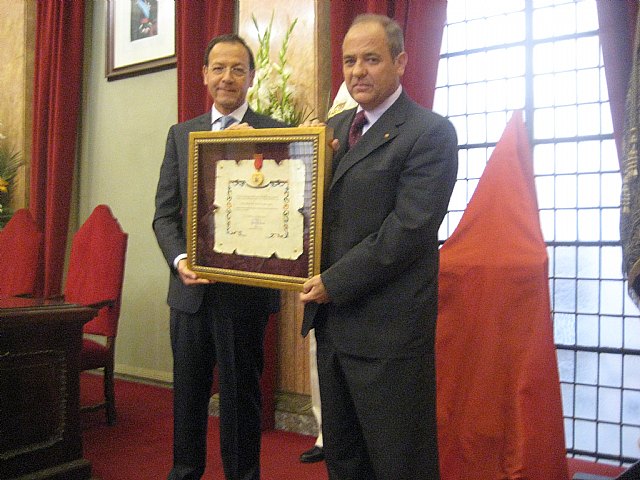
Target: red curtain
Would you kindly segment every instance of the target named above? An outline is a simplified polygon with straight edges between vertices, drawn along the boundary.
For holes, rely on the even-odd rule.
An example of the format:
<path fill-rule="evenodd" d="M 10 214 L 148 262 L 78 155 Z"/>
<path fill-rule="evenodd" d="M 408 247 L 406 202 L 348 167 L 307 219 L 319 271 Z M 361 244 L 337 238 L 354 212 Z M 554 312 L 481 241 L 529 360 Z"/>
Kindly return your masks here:
<path fill-rule="evenodd" d="M 331 2 L 330 16 L 332 68 L 332 98 L 335 96 L 343 79 L 342 74 L 342 41 L 352 21 L 358 14 L 365 13 L 384 14 L 397 21 L 403 29 L 405 37 L 405 46 L 409 59 L 402 83 L 410 97 L 420 104 L 428 108 L 432 107 L 443 30 L 446 18 L 447 0 L 423 0 L 419 1 L 405 0 L 337 0 Z"/>
<path fill-rule="evenodd" d="M 624 126 L 625 103 L 632 65 L 635 27 L 638 10 L 638 0 L 598 0 L 597 4 L 600 29 L 600 41 L 602 46 L 614 133 L 619 159 L 622 158 L 622 134 Z"/>
<path fill-rule="evenodd" d="M 83 62 L 85 1 L 65 0 L 61 1 L 37 1 L 36 37 L 31 164 L 30 209 L 39 227 L 44 233 L 44 254 L 42 270 L 36 290 L 37 294 L 47 296 L 60 294 L 64 265 L 73 176 L 76 154 L 79 116 L 80 112 Z"/>
<path fill-rule="evenodd" d="M 202 114 L 211 108 L 211 100 L 203 83 L 202 70 L 205 48 L 211 38 L 218 35 L 234 32 L 235 10 L 235 0 L 176 0 L 176 43 L 178 87 L 178 118 L 181 122 Z"/>

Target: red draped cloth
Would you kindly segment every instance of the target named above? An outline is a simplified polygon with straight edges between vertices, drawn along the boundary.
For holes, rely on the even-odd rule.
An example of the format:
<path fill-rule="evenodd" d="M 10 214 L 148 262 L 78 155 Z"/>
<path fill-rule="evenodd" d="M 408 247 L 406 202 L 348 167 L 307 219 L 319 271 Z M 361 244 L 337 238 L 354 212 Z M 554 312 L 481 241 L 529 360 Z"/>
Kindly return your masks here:
<path fill-rule="evenodd" d="M 31 157 L 30 210 L 44 237 L 43 275 L 38 275 L 39 283 L 36 288 L 37 295 L 52 296 L 60 293 L 65 257 L 72 187 L 77 148 L 77 140 L 81 101 L 84 39 L 84 1 L 37 1 L 33 110 L 33 124 Z"/>
<path fill-rule="evenodd" d="M 530 149 L 521 113 L 515 112 L 492 155 L 458 227 L 441 249 L 439 314 L 436 345 L 438 421 L 442 480 L 479 479 L 485 480 L 528 479 L 566 480 L 568 476 L 564 440 L 561 395 L 551 319 L 548 283 L 548 260 L 539 221 Z"/>

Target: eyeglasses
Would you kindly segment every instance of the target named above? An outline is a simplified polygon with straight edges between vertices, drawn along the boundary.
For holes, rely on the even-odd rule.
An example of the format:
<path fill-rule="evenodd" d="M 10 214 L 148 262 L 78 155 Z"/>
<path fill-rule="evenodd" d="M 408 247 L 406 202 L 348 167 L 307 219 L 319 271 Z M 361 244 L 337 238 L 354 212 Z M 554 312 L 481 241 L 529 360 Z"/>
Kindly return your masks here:
<path fill-rule="evenodd" d="M 217 65 L 209 67 L 209 71 L 216 76 L 221 76 L 225 74 L 227 70 L 231 70 L 231 75 L 236 78 L 242 78 L 246 76 L 249 70 L 241 66 L 232 66 L 232 67 Z"/>

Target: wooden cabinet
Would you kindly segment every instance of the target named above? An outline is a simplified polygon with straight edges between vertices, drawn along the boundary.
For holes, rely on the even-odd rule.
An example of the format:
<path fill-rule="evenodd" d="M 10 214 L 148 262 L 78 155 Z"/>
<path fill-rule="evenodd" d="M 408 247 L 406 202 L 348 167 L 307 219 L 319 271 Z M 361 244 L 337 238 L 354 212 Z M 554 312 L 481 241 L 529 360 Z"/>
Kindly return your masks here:
<path fill-rule="evenodd" d="M 82 480 L 91 478 L 91 464 L 83 458 L 79 406 L 79 357 L 82 341 L 82 328 L 97 312 L 93 309 L 75 305 L 20 298 L 0 298 L 0 479 L 31 479 Z"/>

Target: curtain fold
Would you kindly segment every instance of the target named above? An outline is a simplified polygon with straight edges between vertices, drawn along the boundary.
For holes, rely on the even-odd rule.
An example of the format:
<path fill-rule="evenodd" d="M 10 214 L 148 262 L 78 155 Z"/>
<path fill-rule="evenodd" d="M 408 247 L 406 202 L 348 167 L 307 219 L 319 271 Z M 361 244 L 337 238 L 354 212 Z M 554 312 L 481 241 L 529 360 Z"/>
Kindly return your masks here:
<path fill-rule="evenodd" d="M 44 234 L 44 253 L 35 294 L 49 296 L 60 294 L 63 275 L 74 168 L 76 159 L 78 129 L 81 101 L 84 37 L 84 1 L 38 1 L 37 6 L 33 106 L 33 120 L 30 187 L 30 209 L 35 220 Z"/>
<path fill-rule="evenodd" d="M 204 50 L 209 40 L 215 36 L 234 32 L 235 18 L 235 0 L 176 0 L 176 45 L 178 88 L 178 120 L 181 122 L 201 114 L 211 108 L 211 100 L 203 83 L 202 72 Z"/>
<path fill-rule="evenodd" d="M 402 80 L 403 85 L 410 97 L 426 108 L 432 108 L 443 31 L 446 18 L 447 0 L 424 0 L 420 1 L 410 0 L 336 0 L 331 2 L 330 18 L 332 67 L 332 99 L 336 94 L 342 82 L 342 41 L 352 21 L 358 14 L 371 13 L 387 15 L 397 21 L 403 29 L 405 37 L 405 49 L 410 60 Z"/>
<path fill-rule="evenodd" d="M 637 133 L 640 128 L 640 17 L 636 17 L 636 29 L 632 63 L 625 108 L 624 129 L 622 133 L 622 148 L 620 156 L 620 167 L 622 178 L 620 224 L 620 234 L 623 256 L 623 270 L 627 277 L 629 294 L 633 301 L 640 306 L 640 178 L 638 174 L 638 165 L 640 161 L 640 141 Z"/>
<path fill-rule="evenodd" d="M 603 54 L 614 133 L 619 160 L 621 163 L 623 153 L 622 144 L 625 110 L 625 102 L 631 73 L 636 20 L 638 13 L 638 0 L 597 0 L 597 7 L 600 30 L 599 34 Z"/>

